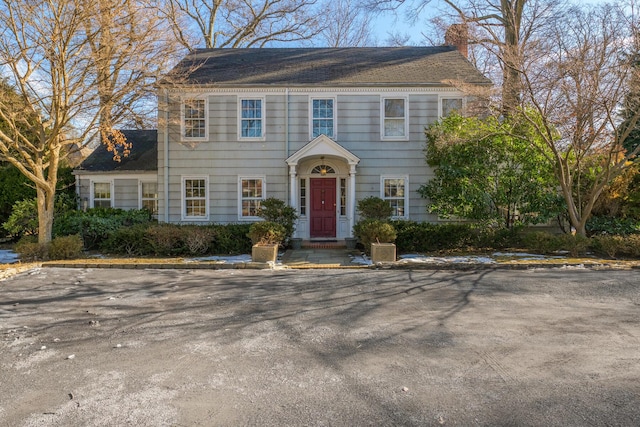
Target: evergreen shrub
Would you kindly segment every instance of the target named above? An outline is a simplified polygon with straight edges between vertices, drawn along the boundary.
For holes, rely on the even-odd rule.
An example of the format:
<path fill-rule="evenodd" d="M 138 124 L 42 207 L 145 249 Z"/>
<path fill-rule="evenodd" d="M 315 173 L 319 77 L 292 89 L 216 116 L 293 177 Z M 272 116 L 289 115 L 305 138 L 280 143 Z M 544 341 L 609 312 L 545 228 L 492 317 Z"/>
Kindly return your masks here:
<path fill-rule="evenodd" d="M 48 246 L 48 256 L 50 260 L 63 260 L 79 258 L 82 254 L 84 244 L 81 237 L 78 235 L 71 235 L 67 236 L 63 236 L 52 239 Z"/>

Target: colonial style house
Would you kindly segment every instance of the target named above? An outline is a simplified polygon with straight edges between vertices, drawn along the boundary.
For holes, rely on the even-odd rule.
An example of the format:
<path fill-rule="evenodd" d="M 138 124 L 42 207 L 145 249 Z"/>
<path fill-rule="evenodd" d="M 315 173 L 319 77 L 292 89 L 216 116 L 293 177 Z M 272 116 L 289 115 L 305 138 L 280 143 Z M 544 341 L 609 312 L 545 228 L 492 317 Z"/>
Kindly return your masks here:
<path fill-rule="evenodd" d="M 424 221 L 437 221 L 426 211 L 426 202 L 416 191 L 433 176 L 424 159 L 424 128 L 453 110 L 464 110 L 468 99 L 460 87 L 491 84 L 455 46 L 436 47 L 358 48 L 203 49 L 194 51 L 184 58 L 159 86 L 157 145 L 151 148 L 147 143 L 153 132 L 127 132 L 135 158 L 118 163 L 104 160 L 92 163 L 90 157 L 76 172 L 79 195 L 90 206 L 110 206 L 126 208 L 150 207 L 155 210 L 159 221 L 175 223 L 223 223 L 256 221 L 260 201 L 271 196 L 286 201 L 300 213 L 295 235 L 307 239 L 342 239 L 351 235 L 357 217 L 356 202 L 368 196 L 377 196 L 389 201 L 394 217 Z M 152 152 L 157 154 L 157 160 L 148 158 Z"/>

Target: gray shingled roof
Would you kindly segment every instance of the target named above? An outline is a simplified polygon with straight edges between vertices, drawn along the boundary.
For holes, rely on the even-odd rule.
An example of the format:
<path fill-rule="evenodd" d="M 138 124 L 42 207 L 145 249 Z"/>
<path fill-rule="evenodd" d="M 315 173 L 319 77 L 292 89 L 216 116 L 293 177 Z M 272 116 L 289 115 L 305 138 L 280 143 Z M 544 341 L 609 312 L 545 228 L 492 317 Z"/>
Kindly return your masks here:
<path fill-rule="evenodd" d="M 357 48 L 290 48 L 198 49 L 188 54 L 172 71 L 167 78 L 190 85 L 208 85 L 224 87 L 251 86 L 294 86 L 298 85 L 331 86 L 379 86 L 383 85 L 406 86 L 431 86 L 442 85 L 445 80 L 456 80 L 471 84 L 488 85 L 492 83 L 476 69 L 454 46 L 435 47 Z"/>
<path fill-rule="evenodd" d="M 79 166 L 75 171 L 100 172 L 121 172 L 144 171 L 157 171 L 157 130 L 120 130 L 132 145 L 130 153 L 127 157 L 122 157 L 120 162 L 113 160 L 113 153 L 109 152 L 104 144 L 100 144 Z"/>

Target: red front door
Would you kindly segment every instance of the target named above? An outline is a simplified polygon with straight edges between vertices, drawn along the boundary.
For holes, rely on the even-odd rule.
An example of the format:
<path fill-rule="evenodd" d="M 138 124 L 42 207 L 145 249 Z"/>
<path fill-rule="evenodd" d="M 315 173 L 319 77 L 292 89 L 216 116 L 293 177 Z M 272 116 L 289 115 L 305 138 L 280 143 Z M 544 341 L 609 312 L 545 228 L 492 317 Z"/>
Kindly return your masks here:
<path fill-rule="evenodd" d="M 336 178 L 310 178 L 311 196 L 310 204 L 311 206 L 310 218 L 311 222 L 310 235 L 311 238 L 320 238 L 318 237 L 332 238 L 336 237 Z"/>

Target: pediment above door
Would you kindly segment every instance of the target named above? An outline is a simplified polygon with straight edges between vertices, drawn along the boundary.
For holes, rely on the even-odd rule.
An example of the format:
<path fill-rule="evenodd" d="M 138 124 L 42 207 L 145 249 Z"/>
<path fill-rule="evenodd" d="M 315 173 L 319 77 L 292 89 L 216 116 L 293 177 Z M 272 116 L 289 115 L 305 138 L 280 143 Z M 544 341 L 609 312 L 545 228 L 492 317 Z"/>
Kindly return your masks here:
<path fill-rule="evenodd" d="M 285 160 L 289 166 L 296 166 L 301 160 L 312 157 L 318 157 L 337 158 L 342 159 L 351 165 L 357 165 L 361 159 L 330 138 L 325 135 L 320 135 L 312 140 Z"/>

